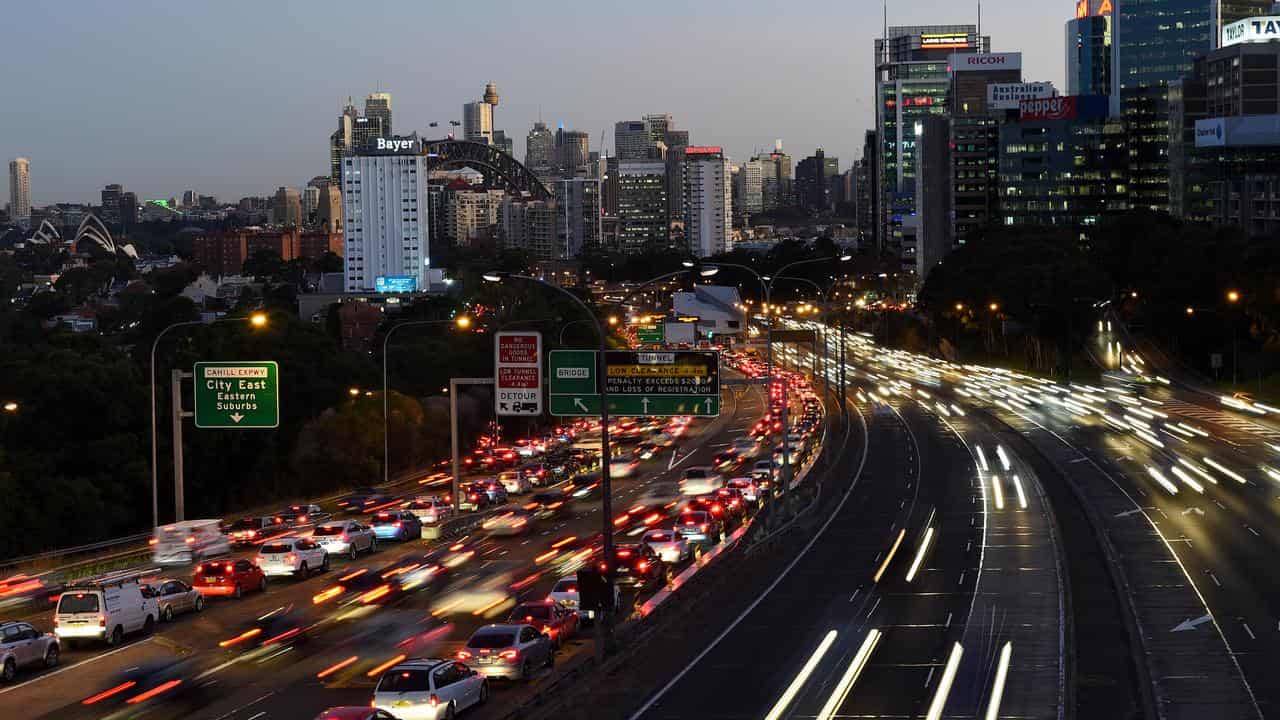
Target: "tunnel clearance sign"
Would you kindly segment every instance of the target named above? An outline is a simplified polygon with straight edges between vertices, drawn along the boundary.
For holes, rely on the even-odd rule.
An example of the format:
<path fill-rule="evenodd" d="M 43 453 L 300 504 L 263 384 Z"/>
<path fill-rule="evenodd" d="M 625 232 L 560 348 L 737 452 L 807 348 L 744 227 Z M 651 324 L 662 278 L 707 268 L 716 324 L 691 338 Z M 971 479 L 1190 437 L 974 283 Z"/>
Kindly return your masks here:
<path fill-rule="evenodd" d="M 720 408 L 720 394 L 717 352 L 711 351 L 637 352 L 633 351 L 607 351 L 605 355 L 606 381 L 609 397 L 609 413 L 618 416 L 670 416 L 675 415 L 718 416 Z M 599 414 L 601 399 L 595 352 L 574 350 L 550 352 L 550 412 L 558 416 L 591 416 Z"/>
<path fill-rule="evenodd" d="M 201 362 L 194 365 L 194 419 L 197 428 L 277 428 L 279 421 L 278 366 L 275 361 L 248 361 L 244 362 Z"/>
<path fill-rule="evenodd" d="M 542 414 L 542 340 L 540 332 L 527 332 L 508 331 L 497 333 L 495 337 L 495 411 L 498 416 L 538 416 Z"/>

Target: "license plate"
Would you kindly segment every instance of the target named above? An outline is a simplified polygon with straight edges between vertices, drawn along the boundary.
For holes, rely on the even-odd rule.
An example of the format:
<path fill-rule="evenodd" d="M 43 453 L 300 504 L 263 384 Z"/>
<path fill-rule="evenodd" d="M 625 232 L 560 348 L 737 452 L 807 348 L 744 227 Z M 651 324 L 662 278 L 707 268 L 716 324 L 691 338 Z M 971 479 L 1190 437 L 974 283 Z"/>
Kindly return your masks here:
<path fill-rule="evenodd" d="M 482 656 L 482 657 L 477 658 L 478 664 L 489 664 L 493 662 L 493 658 L 491 657 Z"/>
<path fill-rule="evenodd" d="M 408 707 L 414 704 L 410 701 L 404 700 L 400 700 L 393 703 L 393 707 Z"/>

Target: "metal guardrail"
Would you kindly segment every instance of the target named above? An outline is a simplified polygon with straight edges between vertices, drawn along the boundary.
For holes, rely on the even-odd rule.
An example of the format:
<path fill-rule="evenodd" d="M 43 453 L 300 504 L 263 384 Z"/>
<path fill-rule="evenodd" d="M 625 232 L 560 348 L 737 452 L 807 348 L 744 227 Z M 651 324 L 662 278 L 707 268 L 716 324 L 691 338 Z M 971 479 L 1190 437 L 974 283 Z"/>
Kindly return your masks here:
<path fill-rule="evenodd" d="M 139 533 L 139 534 L 72 547 L 57 549 L 20 557 L 10 558 L 0 562 L 0 570 L 12 567 L 35 564 L 45 560 L 61 557 L 93 552 L 106 549 L 116 548 L 122 545 L 134 544 L 144 542 L 150 537 L 152 533 Z"/>

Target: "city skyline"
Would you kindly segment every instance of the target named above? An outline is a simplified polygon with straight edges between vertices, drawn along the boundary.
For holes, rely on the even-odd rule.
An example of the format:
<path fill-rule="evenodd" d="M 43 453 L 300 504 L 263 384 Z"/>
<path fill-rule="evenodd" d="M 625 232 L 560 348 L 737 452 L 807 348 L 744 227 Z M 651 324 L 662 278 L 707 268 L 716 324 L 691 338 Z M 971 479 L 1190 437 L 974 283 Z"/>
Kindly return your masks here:
<path fill-rule="evenodd" d="M 281 185 L 299 187 L 326 168 L 328 134 L 348 95 L 357 101 L 378 90 L 393 94 L 398 133 L 426 132 L 428 123 L 462 119 L 462 104 L 479 98 L 487 81 L 495 82 L 503 96 L 494 125 L 516 139 L 515 156 L 523 160 L 525 135 L 537 120 L 589 133 L 592 149 L 612 148 L 614 123 L 652 113 L 670 113 L 696 144 L 719 144 L 736 164 L 781 138 L 788 153 L 802 158 L 821 146 L 845 168 L 861 154 L 862 132 L 872 125 L 872 42 L 884 25 L 880 5 L 854 8 L 814 2 L 780 8 L 759 2 L 695 8 L 669 4 L 671 18 L 685 17 L 689 23 L 656 23 L 623 10 L 573 3 L 543 17 L 523 17 L 515 4 L 491 6 L 488 15 L 456 7 L 389 6 L 376 13 L 290 4 L 260 11 L 253 26 L 239 24 L 237 15 L 205 8 L 131 5 L 114 12 L 88 5 L 79 9 L 76 28 L 46 34 L 66 13 L 38 5 L 9 12 L 16 25 L 31 29 L 14 40 L 10 95 L 23 100 L 0 109 L 0 155 L 31 158 L 32 203 L 92 202 L 107 183 L 120 183 L 144 197 L 168 197 L 189 187 L 228 202 L 246 195 L 268 195 Z M 996 51 L 1022 51 L 1026 78 L 1063 83 L 1062 27 L 1074 8 L 1067 0 L 1035 0 L 1025 3 L 986 3 L 982 30 Z M 889 8 L 888 24 L 975 22 L 977 6 L 938 13 L 921 0 L 907 0 Z M 495 13 L 519 21 L 486 34 L 496 51 L 487 55 L 466 40 Z M 462 31 L 430 34 L 435 53 L 419 42 L 423 28 L 447 21 Z M 193 49 L 175 29 L 200 27 L 206 43 Z M 564 19 L 576 17 L 573 27 L 602 27 L 599 35 L 568 35 Z M 765 54 L 761 32 L 779 35 L 779 52 Z M 626 27 L 630 42 L 620 44 L 611 39 L 611 27 Z M 274 29 L 291 23 L 296 31 L 281 37 Z M 316 41 L 331 36 L 347 38 L 337 45 Z"/>

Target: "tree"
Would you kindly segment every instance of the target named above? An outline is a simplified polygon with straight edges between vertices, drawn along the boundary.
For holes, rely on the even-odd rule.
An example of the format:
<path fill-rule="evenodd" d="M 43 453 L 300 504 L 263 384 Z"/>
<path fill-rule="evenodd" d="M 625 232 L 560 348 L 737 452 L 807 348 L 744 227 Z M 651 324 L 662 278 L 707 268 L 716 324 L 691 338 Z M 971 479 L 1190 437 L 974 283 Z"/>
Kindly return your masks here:
<path fill-rule="evenodd" d="M 258 279 L 279 282 L 285 273 L 285 264 L 279 253 L 269 249 L 262 249 L 256 251 L 245 260 L 243 267 L 243 274 Z"/>

